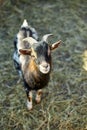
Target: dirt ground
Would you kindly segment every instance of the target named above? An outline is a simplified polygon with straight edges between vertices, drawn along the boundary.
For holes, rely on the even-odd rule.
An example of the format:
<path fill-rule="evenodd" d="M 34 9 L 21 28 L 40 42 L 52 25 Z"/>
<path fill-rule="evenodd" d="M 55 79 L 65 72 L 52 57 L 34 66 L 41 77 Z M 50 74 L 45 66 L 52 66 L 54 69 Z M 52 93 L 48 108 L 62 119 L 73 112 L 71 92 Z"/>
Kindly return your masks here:
<path fill-rule="evenodd" d="M 37 0 L 31 0 L 33 1 L 27 0 L 0 0 L 0 130 L 87 130 L 87 0 L 41 0 L 43 1 Z M 24 19 L 27 19 L 30 25 L 36 29 L 40 38 L 45 34 L 52 33 L 54 36 L 49 40 L 51 44 L 56 41 L 61 39 L 62 43 L 58 49 L 52 53 L 53 67 L 50 81 L 47 87 L 43 89 L 44 93 L 43 94 L 42 102 L 39 104 L 34 103 L 34 108 L 32 111 L 28 111 L 26 105 L 26 94 L 23 87 L 23 82 L 17 83 L 18 75 L 15 69 L 13 64 L 12 55 L 14 50 L 13 41 L 14 37 L 18 31 Z"/>

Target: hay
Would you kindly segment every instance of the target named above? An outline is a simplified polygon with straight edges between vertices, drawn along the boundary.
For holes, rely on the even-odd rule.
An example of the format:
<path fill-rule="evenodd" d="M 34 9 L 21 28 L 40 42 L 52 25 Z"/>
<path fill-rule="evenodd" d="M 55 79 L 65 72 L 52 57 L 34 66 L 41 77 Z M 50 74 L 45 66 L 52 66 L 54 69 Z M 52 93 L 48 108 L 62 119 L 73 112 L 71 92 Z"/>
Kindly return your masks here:
<path fill-rule="evenodd" d="M 82 67 L 86 66 L 86 58 L 87 44 L 86 46 L 87 38 L 87 17 L 86 19 L 87 11 L 87 0 L 74 0 L 66 1 L 68 0 L 61 1 L 57 0 L 53 1 L 52 0 L 44 1 L 38 1 L 40 0 L 30 2 L 26 0 L 18 0 L 14 1 L 6 0 L 5 1 L 1 0 L 0 3 L 0 129 L 3 130 L 87 130 L 87 71 Z M 26 107 L 26 96 L 25 92 L 23 88 L 23 82 L 17 84 L 18 77 L 17 73 L 14 68 L 12 58 L 12 54 L 14 49 L 13 44 L 13 39 L 15 35 L 18 31 L 22 23 L 25 17 L 31 25 L 35 27 L 41 37 L 46 33 L 54 33 L 54 38 L 49 42 L 55 41 L 61 39 L 63 42 L 57 52 L 57 50 L 52 54 L 53 58 L 53 68 L 50 81 L 48 87 L 44 88 L 44 92 L 42 101 L 39 105 L 34 102 L 34 109 L 29 112 Z"/>

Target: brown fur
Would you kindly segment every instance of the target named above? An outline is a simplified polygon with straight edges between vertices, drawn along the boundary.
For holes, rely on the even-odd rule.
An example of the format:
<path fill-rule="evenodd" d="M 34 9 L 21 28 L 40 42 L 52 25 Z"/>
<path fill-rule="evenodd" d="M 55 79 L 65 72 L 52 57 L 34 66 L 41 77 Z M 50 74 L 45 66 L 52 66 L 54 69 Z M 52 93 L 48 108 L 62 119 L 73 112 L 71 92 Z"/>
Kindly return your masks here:
<path fill-rule="evenodd" d="M 34 60 L 32 59 L 31 59 L 28 67 L 29 71 L 34 74 L 35 78 L 38 80 L 39 80 L 38 77 L 37 73 L 38 73 L 39 70 L 38 69 L 37 65 L 36 65 Z"/>

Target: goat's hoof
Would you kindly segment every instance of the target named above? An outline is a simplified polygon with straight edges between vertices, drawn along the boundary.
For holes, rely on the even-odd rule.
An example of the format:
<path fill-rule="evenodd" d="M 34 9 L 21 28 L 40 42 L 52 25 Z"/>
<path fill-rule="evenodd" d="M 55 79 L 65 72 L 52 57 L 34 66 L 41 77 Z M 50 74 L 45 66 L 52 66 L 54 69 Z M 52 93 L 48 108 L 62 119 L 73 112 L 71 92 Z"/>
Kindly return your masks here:
<path fill-rule="evenodd" d="M 27 107 L 27 108 L 30 112 L 33 108 Z"/>
<path fill-rule="evenodd" d="M 32 102 L 27 101 L 27 108 L 29 111 L 33 109 L 33 107 Z"/>
<path fill-rule="evenodd" d="M 41 98 L 36 98 L 36 102 L 38 105 L 41 101 Z"/>

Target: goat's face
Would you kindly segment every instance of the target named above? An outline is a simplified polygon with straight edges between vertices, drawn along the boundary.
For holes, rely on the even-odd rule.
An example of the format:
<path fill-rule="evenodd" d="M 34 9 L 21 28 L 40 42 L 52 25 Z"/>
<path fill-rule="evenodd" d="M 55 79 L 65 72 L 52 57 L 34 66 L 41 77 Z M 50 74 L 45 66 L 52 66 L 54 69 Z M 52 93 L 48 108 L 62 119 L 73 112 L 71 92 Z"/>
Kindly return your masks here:
<path fill-rule="evenodd" d="M 51 70 L 51 51 L 56 48 L 57 48 L 60 43 L 60 41 L 59 41 L 55 43 L 50 46 L 50 44 L 49 46 L 47 40 L 46 42 L 46 37 L 48 35 L 44 35 L 46 36 L 42 39 L 42 41 L 39 41 L 39 42 L 34 39 L 30 37 L 24 40 L 26 41 L 27 39 L 27 42 L 31 43 L 31 48 L 29 49 L 21 49 L 19 50 L 21 54 L 28 55 L 32 56 L 31 57 L 31 61 L 32 59 L 36 64 L 40 72 L 44 74 L 48 74 Z"/>
<path fill-rule="evenodd" d="M 45 42 L 44 41 L 40 41 L 42 42 L 39 42 L 33 45 L 32 49 L 31 56 L 33 56 L 36 64 L 37 64 L 40 71 L 41 72 L 45 74 L 49 73 L 51 69 L 51 53 L 49 45 Z"/>

